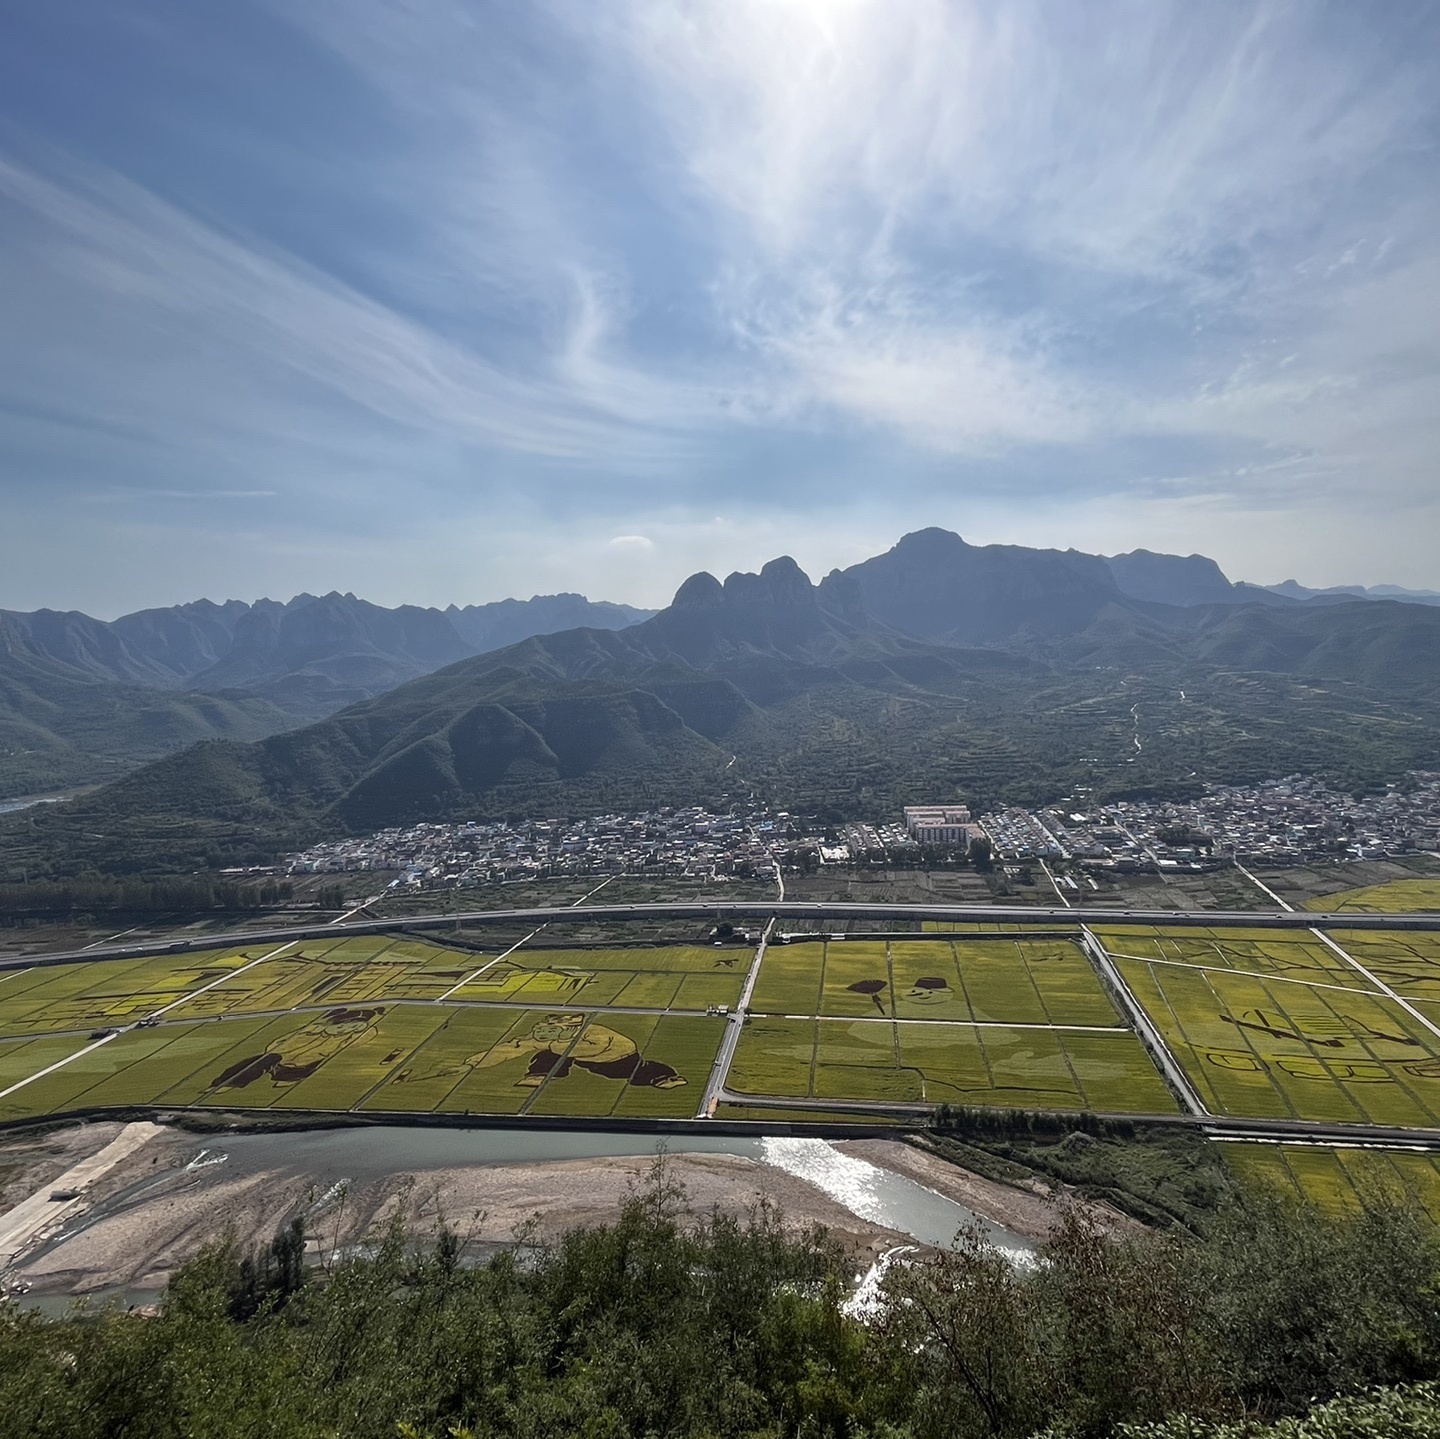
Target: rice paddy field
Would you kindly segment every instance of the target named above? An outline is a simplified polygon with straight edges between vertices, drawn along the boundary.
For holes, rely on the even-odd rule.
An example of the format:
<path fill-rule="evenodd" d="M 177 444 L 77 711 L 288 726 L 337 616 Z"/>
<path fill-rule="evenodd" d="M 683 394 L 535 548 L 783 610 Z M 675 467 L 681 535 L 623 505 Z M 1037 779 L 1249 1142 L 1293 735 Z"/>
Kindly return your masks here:
<path fill-rule="evenodd" d="M 562 945 L 538 935 L 519 945 L 374 936 L 0 971 L 0 1121 L 130 1105 L 382 1113 L 692 1117 L 702 1102 L 728 1021 L 717 1011 L 736 1007 L 755 956 L 749 948 L 674 944 Z M 1176 1103 L 1075 940 L 975 930 L 891 938 L 829 937 L 770 945 L 760 966 L 721 1101 L 733 1109 L 756 1099 L 792 1101 L 797 1114 L 831 1102 L 953 1104 L 1131 1113 L 1173 1113 Z M 1440 1125 L 1440 933 L 1335 932 L 1342 953 L 1306 931 L 1114 927 L 1095 931 L 1214 1114 L 1428 1127 Z"/>
<path fill-rule="evenodd" d="M 1440 1126 L 1440 935 L 1337 932 L 1332 937 L 1344 955 L 1306 931 L 1117 928 L 1096 930 L 1139 1002 L 1152 1017 L 1208 1108 L 1215 1114 L 1404 1126 Z"/>
<path fill-rule="evenodd" d="M 1250 1143 L 1225 1143 L 1222 1148 L 1226 1162 L 1241 1181 L 1252 1188 L 1268 1187 L 1288 1197 L 1303 1199 L 1332 1215 L 1352 1214 L 1387 1203 L 1418 1207 L 1440 1224 L 1440 1155 L 1419 1152 Z"/>
<path fill-rule="evenodd" d="M 1440 878 L 1418 878 L 1397 880 L 1316 897 L 1307 901 L 1306 909 L 1330 912 L 1396 913 L 1440 910 Z"/>
<path fill-rule="evenodd" d="M 726 1022 L 711 1009 L 736 1003 L 752 951 L 689 946 L 643 946 L 615 949 L 464 948 L 381 936 L 292 943 L 275 947 L 17 969 L 0 973 L 0 1092 L 0 1121 L 131 1104 L 275 1110 L 682 1117 L 696 1113 Z"/>
<path fill-rule="evenodd" d="M 726 1087 L 734 1094 L 809 1099 L 984 1105 L 1021 1108 L 1169 1113 L 1176 1104 L 1137 1039 L 1124 1025 L 1079 946 L 1070 940 L 1018 940 L 981 937 L 900 940 L 834 939 L 767 948 Z"/>

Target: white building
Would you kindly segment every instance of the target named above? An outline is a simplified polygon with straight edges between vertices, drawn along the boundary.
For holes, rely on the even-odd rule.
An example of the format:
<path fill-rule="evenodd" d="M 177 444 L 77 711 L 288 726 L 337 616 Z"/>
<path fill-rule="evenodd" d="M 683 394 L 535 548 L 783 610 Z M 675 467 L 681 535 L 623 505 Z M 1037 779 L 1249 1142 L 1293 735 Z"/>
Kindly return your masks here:
<path fill-rule="evenodd" d="M 973 837 L 981 831 L 973 823 L 967 806 L 906 806 L 903 812 L 906 831 L 918 844 L 968 845 Z"/>

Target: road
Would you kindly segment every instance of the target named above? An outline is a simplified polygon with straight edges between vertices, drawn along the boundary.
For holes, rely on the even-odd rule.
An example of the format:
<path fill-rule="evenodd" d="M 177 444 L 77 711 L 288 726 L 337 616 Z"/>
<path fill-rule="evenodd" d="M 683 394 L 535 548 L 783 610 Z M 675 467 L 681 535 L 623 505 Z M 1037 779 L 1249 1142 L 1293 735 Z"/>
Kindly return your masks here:
<path fill-rule="evenodd" d="M 1440 1150 L 1440 1129 L 1348 1124 L 1319 1121 L 1256 1119 L 1187 1114 L 1147 1114 L 1100 1112 L 1094 1117 L 1112 1123 L 1199 1129 L 1211 1139 L 1230 1141 L 1293 1143 L 1297 1142 L 1346 1147 L 1404 1148 Z M 805 1110 L 852 1118 L 877 1117 L 910 1118 L 927 1123 L 934 1114 L 934 1104 L 804 1098 L 796 1096 L 756 1096 L 726 1090 L 719 1096 L 722 1100 L 755 1109 Z"/>
<path fill-rule="evenodd" d="M 1312 926 L 1311 931 L 1317 940 L 1394 1002 L 1430 1033 L 1440 1040 L 1440 1026 L 1353 956 L 1330 936 L 1322 932 L 1320 928 Z M 1236 869 L 1285 911 L 1294 913 L 1293 907 L 1237 860 L 1234 861 Z"/>
<path fill-rule="evenodd" d="M 0 1269 L 6 1268 L 38 1238 L 55 1229 L 86 1204 L 85 1190 L 151 1139 L 165 1132 L 161 1126 L 143 1121 L 125 1125 L 116 1138 L 97 1152 L 82 1159 L 55 1179 L 43 1185 L 31 1196 L 0 1217 Z M 56 1194 L 72 1196 L 65 1199 L 52 1198 Z"/>
<path fill-rule="evenodd" d="M 766 948 L 773 932 L 775 920 L 771 919 L 762 935 L 740 996 L 728 1020 L 726 1028 L 697 1117 L 711 1117 L 720 1097 L 725 1091 L 725 1084 L 747 1014 Z"/>
<path fill-rule="evenodd" d="M 576 905 L 459 912 L 442 916 L 398 917 L 241 931 L 185 940 L 20 955 L 0 962 L 0 970 L 79 960 L 101 960 L 246 947 L 276 942 L 402 932 L 419 934 L 473 925 L 531 926 L 559 922 L 592 922 L 671 919 L 804 921 L 845 920 L 937 921 L 964 924 L 1001 922 L 1014 925 L 1226 927 L 1320 930 L 1440 931 L 1440 911 L 1392 913 L 1314 913 L 1285 910 L 1195 911 L 1120 909 L 1101 907 L 965 905 L 741 900 L 718 898 L 713 900 L 619 905 Z"/>

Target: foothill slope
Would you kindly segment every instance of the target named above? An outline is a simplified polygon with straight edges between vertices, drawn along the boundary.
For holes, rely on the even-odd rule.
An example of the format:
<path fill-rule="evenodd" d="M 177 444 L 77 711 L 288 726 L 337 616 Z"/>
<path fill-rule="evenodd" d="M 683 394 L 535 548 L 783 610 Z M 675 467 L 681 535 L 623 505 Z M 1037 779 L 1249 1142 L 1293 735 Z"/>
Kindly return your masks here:
<path fill-rule="evenodd" d="M 1128 597 L 1096 556 L 971 545 L 932 530 L 814 586 L 791 560 L 774 560 L 755 575 L 693 576 L 666 610 L 625 630 L 571 629 L 459 662 L 299 730 L 256 743 L 199 745 L 63 811 L 0 824 L 5 851 L 27 868 L 175 868 L 264 856 L 323 836 L 424 819 L 645 808 L 660 804 L 724 803 L 746 795 L 839 820 L 892 811 L 919 793 L 959 793 L 978 806 L 1046 800 L 1079 784 L 1099 794 L 1183 792 L 1204 780 L 1243 782 L 1301 770 L 1361 789 L 1423 766 L 1440 746 L 1440 724 L 1432 694 L 1440 668 L 1440 610 L 1410 604 L 1165 606 Z"/>

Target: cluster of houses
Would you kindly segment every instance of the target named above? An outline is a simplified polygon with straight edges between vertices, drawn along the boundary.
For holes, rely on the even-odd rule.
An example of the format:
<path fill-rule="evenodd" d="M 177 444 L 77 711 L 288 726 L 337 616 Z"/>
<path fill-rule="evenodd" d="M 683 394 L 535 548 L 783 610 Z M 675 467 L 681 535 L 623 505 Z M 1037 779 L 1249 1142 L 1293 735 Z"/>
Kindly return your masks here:
<path fill-rule="evenodd" d="M 1296 776 L 1252 786 L 1215 787 L 1193 802 L 1089 802 L 1083 794 L 1038 811 L 1014 808 L 974 817 L 963 805 L 908 806 L 897 823 L 856 822 L 836 827 L 769 810 L 720 815 L 698 807 L 513 823 L 421 824 L 318 845 L 288 859 L 288 873 L 397 872 L 402 886 L 453 888 L 569 876 L 626 874 L 722 881 L 835 864 L 916 865 L 936 847 L 962 853 L 983 837 L 995 859 L 1006 862 L 1063 861 L 1109 870 L 1200 869 L 1237 859 L 1275 864 L 1383 857 L 1440 849 L 1440 773 L 1418 773 L 1376 794 L 1356 798 L 1331 791 L 1317 780 Z"/>

